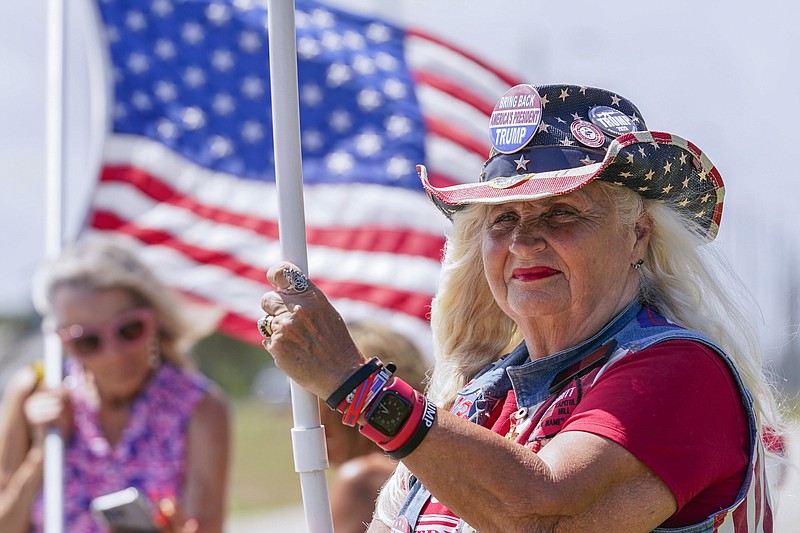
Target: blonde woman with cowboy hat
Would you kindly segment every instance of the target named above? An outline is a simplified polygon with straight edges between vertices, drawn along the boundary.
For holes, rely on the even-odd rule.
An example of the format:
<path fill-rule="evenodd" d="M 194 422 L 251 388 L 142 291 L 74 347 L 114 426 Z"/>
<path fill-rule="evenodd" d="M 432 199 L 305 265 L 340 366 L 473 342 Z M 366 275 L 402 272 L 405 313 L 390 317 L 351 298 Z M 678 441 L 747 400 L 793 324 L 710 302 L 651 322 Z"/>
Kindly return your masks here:
<path fill-rule="evenodd" d="M 343 423 L 359 425 L 361 432 L 402 463 L 383 490 L 369 531 L 411 532 L 610 531 L 772 532 L 771 508 L 762 441 L 764 428 L 781 428 L 772 392 L 763 375 L 760 349 L 735 277 L 711 246 L 721 221 L 724 187 L 718 170 L 694 144 L 674 135 L 648 130 L 639 109 L 616 93 L 592 87 L 519 85 L 510 89 L 496 104 L 489 127 L 493 147 L 477 183 L 436 188 L 420 166 L 422 185 L 439 209 L 453 221 L 431 317 L 436 361 L 426 396 L 392 376 L 388 363 L 358 352 L 339 317 L 322 293 L 290 264 L 274 265 L 267 277 L 276 288 L 262 297 L 264 343 L 282 370 L 343 414 Z"/>

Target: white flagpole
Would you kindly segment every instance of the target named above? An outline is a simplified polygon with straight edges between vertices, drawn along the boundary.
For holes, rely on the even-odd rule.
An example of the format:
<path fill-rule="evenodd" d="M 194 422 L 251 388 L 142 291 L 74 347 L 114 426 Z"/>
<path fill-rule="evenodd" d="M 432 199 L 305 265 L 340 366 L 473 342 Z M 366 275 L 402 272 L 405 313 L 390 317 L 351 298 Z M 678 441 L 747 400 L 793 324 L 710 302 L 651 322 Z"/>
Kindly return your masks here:
<path fill-rule="evenodd" d="M 268 27 L 271 97 L 276 179 L 278 198 L 278 217 L 281 251 L 284 258 L 298 266 L 304 273 L 308 274 L 303 197 L 296 48 L 294 0 L 268 0 Z M 292 435 L 295 470 L 299 473 L 307 528 L 310 533 L 333 533 L 333 528 L 325 474 L 328 464 L 323 429 L 320 425 L 319 406 L 315 396 L 292 381 L 291 388 L 294 425 Z"/>
<path fill-rule="evenodd" d="M 61 249 L 63 230 L 63 195 L 62 191 L 63 177 L 63 155 L 64 91 L 65 21 L 63 0 L 48 0 L 47 22 L 46 117 L 45 247 L 46 256 L 51 259 L 57 256 Z M 64 529 L 63 471 L 64 457 L 64 444 L 58 429 L 51 429 L 46 433 L 44 445 L 44 528 L 46 533 L 62 533 Z M 62 378 L 62 353 L 60 344 L 55 334 L 46 334 L 44 338 L 45 355 L 44 360 L 45 371 L 44 380 L 46 386 L 54 388 L 60 386 Z"/>

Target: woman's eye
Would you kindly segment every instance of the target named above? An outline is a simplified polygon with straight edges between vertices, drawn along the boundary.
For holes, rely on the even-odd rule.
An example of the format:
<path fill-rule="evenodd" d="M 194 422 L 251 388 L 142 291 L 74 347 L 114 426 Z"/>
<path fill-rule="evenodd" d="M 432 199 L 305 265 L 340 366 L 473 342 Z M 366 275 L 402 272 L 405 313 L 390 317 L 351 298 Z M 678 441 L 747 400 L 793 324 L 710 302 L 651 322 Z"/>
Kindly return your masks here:
<path fill-rule="evenodd" d="M 518 216 L 513 213 L 503 213 L 494 218 L 493 223 L 494 225 L 514 222 L 518 220 Z"/>
<path fill-rule="evenodd" d="M 553 209 L 549 214 L 549 216 L 554 217 L 561 217 L 570 216 L 574 215 L 574 211 L 566 209 Z"/>

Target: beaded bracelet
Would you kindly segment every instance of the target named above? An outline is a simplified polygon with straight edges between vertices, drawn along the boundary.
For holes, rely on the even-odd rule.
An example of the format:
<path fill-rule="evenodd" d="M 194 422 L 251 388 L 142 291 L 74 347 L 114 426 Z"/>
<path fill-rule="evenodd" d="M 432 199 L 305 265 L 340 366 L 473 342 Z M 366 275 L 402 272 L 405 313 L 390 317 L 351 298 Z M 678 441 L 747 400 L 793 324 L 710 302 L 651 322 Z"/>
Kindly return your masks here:
<path fill-rule="evenodd" d="M 359 368 L 341 385 L 326 399 L 326 404 L 333 410 L 338 410 L 343 412 L 349 402 L 345 403 L 349 394 L 354 392 L 357 387 L 372 374 L 383 366 L 377 357 L 373 357 L 365 364 Z"/>

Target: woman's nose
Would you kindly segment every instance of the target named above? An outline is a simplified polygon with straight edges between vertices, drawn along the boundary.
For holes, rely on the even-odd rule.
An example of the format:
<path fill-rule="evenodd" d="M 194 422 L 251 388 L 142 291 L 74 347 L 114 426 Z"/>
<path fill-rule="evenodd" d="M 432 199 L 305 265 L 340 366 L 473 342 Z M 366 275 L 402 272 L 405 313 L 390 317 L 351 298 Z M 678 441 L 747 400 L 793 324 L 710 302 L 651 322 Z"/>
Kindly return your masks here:
<path fill-rule="evenodd" d="M 543 250 L 546 246 L 546 241 L 541 229 L 537 224 L 522 224 L 516 228 L 512 236 L 510 251 L 517 255 L 528 255 Z"/>

